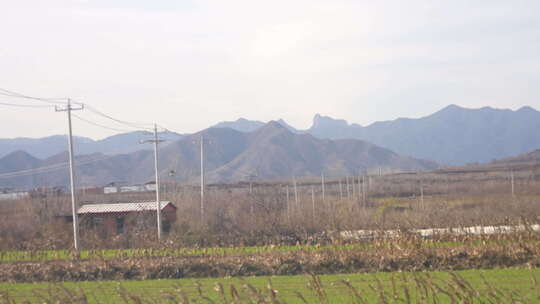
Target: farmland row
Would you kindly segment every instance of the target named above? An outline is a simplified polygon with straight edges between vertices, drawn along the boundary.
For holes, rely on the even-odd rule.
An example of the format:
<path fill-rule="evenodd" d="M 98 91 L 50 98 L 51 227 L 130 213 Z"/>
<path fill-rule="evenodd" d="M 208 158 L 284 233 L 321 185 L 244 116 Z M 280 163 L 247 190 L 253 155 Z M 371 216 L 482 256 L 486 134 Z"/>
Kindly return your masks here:
<path fill-rule="evenodd" d="M 16 261 L 0 263 L 1 281 L 12 282 L 67 281 L 144 279 L 166 279 L 196 277 L 215 277 L 263 275 L 291 275 L 312 273 L 325 274 L 388 271 L 414 271 L 476 269 L 487 269 L 501 267 L 540 267 L 540 244 L 537 234 L 531 233 L 478 237 L 467 239 L 448 239 L 438 244 L 437 241 L 416 238 L 371 240 L 366 247 L 361 243 L 319 248 L 298 246 L 281 249 L 272 248 L 242 253 L 187 255 L 174 255 L 174 250 L 166 249 L 156 249 L 148 250 L 146 255 L 127 255 L 109 259 L 96 256 L 86 259 L 81 259 L 76 256 L 63 260 L 33 261 Z M 153 250 L 161 256 L 152 255 Z"/>

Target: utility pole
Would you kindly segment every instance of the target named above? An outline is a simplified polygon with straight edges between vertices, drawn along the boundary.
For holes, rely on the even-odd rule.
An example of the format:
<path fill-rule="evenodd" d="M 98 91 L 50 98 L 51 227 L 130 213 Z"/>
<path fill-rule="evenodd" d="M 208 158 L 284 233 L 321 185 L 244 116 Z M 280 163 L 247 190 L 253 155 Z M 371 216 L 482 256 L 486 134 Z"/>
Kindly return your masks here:
<path fill-rule="evenodd" d="M 340 200 L 343 200 L 343 193 L 341 179 L 339 179 L 339 186 Z"/>
<path fill-rule="evenodd" d="M 359 201 L 363 199 L 363 193 L 362 188 L 363 186 L 361 182 L 361 172 L 359 172 L 358 179 L 358 195 Z"/>
<path fill-rule="evenodd" d="M 254 209 L 253 193 L 252 182 L 252 176 L 254 175 L 250 175 L 249 178 L 249 191 L 250 209 L 250 213 L 253 217 Z"/>
<path fill-rule="evenodd" d="M 353 201 L 356 200 L 356 186 L 355 182 L 356 183 L 354 175 L 352 176 L 351 177 L 351 181 L 352 195 Z"/>
<path fill-rule="evenodd" d="M 321 178 L 322 194 L 322 200 L 324 204 L 325 201 L 325 182 L 324 173 L 321 173 Z"/>
<path fill-rule="evenodd" d="M 287 207 L 286 205 L 287 209 L 287 217 L 289 224 L 290 222 L 290 199 L 289 186 L 287 183 L 286 188 L 286 197 Z"/>
<path fill-rule="evenodd" d="M 367 204 L 366 197 L 368 189 L 366 183 L 366 179 L 364 174 L 362 177 L 362 193 L 363 207 L 366 208 Z"/>
<path fill-rule="evenodd" d="M 74 246 L 75 250 L 80 250 L 79 237 L 79 227 L 77 209 L 77 204 L 75 194 L 75 187 L 74 164 L 73 158 L 74 156 L 73 147 L 72 128 L 71 115 L 71 111 L 76 110 L 84 110 L 84 104 L 77 108 L 73 108 L 71 105 L 71 101 L 69 98 L 66 108 L 62 108 L 55 106 L 55 112 L 65 111 L 67 112 L 68 120 L 68 127 L 69 131 L 68 142 L 69 149 L 68 150 L 69 157 L 70 179 L 71 192 L 72 210 L 73 224 Z"/>
<path fill-rule="evenodd" d="M 423 180 L 421 177 L 420 182 L 420 191 L 421 203 L 421 207 L 424 208 L 424 189 Z"/>
<path fill-rule="evenodd" d="M 515 196 L 515 189 L 514 176 L 514 172 L 512 168 L 511 173 L 511 192 L 512 196 Z"/>
<path fill-rule="evenodd" d="M 200 142 L 200 169 L 201 173 L 200 188 L 200 203 L 201 223 L 202 223 L 204 219 L 204 138 L 202 134 L 201 133 Z"/>
<path fill-rule="evenodd" d="M 350 195 L 349 182 L 349 178 L 350 177 L 346 176 L 346 186 L 347 194 L 347 198 L 350 199 Z"/>
<path fill-rule="evenodd" d="M 253 190 L 253 179 L 257 177 L 259 175 L 257 174 L 250 174 L 249 176 L 248 174 L 249 182 L 249 190 L 250 208 L 250 212 L 252 216 L 254 212 L 254 205 Z"/>
<path fill-rule="evenodd" d="M 154 124 L 154 139 L 141 141 L 141 143 L 154 143 L 154 152 L 155 174 L 156 196 L 156 208 L 157 224 L 158 236 L 158 240 L 161 240 L 161 215 L 160 192 L 159 175 L 158 166 L 158 143 L 165 141 L 160 139 L 158 139 L 157 124 Z"/>
<path fill-rule="evenodd" d="M 314 223 L 315 220 L 315 201 L 314 186 L 311 186 L 311 190 L 312 206 L 312 217 Z"/>
<path fill-rule="evenodd" d="M 297 184 L 294 176 L 293 179 L 294 188 L 295 202 L 295 209 L 297 210 L 299 209 L 298 202 L 298 197 Z"/>

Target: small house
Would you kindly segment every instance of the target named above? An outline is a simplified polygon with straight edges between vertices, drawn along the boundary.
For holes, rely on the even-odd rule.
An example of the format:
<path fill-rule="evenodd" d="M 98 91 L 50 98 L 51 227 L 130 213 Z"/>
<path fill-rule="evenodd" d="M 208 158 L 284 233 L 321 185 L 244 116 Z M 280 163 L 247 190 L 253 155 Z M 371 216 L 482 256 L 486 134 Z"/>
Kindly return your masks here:
<path fill-rule="evenodd" d="M 121 186 L 125 186 L 125 182 L 120 181 L 118 182 L 112 182 L 108 184 L 103 187 L 103 192 L 104 194 L 108 194 L 119 193 L 120 191 Z"/>
<path fill-rule="evenodd" d="M 29 192 L 25 191 L 16 191 L 10 192 L 4 191 L 0 193 L 0 200 L 18 200 L 30 197 L 30 196 Z"/>
<path fill-rule="evenodd" d="M 122 193 L 127 192 L 144 192 L 145 190 L 145 189 L 144 185 L 132 185 L 130 186 L 124 186 L 120 187 L 120 191 L 118 191 Z"/>
<path fill-rule="evenodd" d="M 145 190 L 150 192 L 151 191 L 156 191 L 156 183 L 155 181 L 152 181 L 145 183 L 144 188 L 145 186 Z"/>
<path fill-rule="evenodd" d="M 156 202 L 132 202 L 128 203 L 85 204 L 84 203 L 77 211 L 82 226 L 96 230 L 103 236 L 114 235 L 124 233 L 135 233 L 149 229 L 156 228 Z M 160 201 L 162 228 L 163 232 L 169 232 L 172 224 L 176 221 L 176 213 L 177 207 L 169 201 Z"/>
<path fill-rule="evenodd" d="M 103 193 L 106 194 L 116 193 L 119 192 L 118 189 L 118 187 L 113 185 L 108 185 L 103 188 Z"/>

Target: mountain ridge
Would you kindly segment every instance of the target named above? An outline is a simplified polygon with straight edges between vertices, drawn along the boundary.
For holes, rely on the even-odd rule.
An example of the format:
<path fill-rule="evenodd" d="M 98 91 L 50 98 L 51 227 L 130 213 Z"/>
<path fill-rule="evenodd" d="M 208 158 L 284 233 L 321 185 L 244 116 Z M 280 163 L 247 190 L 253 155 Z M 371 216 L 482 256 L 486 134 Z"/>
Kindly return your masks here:
<path fill-rule="evenodd" d="M 147 150 L 152 149 L 150 146 L 140 145 L 139 140 L 154 135 L 146 131 L 133 131 L 135 132 L 122 133 L 114 135 L 98 140 L 94 140 L 90 138 L 77 136 L 73 136 L 74 146 L 74 152 L 78 155 L 100 152 L 106 154 L 119 154 L 133 152 L 139 150 Z M 23 150 L 38 158 L 46 158 L 68 150 L 68 146 L 67 135 L 54 135 L 41 138 L 32 138 L 22 137 L 7 139 L 0 139 L 0 158 L 12 152 L 19 150 Z M 166 144 L 184 136 L 185 135 L 169 132 L 160 132 L 159 136 L 167 140 Z"/>
<path fill-rule="evenodd" d="M 487 106 L 479 108 L 467 108 L 451 104 L 434 113 L 418 118 L 407 118 L 401 117 L 393 120 L 379 121 L 363 126 L 316 113 L 311 127 L 305 130 L 299 130 L 295 129 L 295 133 L 303 134 L 307 133 L 319 138 L 334 139 L 342 139 L 349 138 L 363 140 L 387 148 L 400 154 L 423 159 L 430 159 L 442 164 L 451 165 L 463 165 L 468 163 L 485 162 L 526 152 L 540 148 L 540 134 L 534 131 L 540 127 L 540 112 L 529 106 L 523 106 L 516 110 L 506 109 L 499 109 Z"/>
<path fill-rule="evenodd" d="M 339 140 L 319 139 L 309 134 L 297 134 L 290 131 L 283 125 L 275 121 L 271 121 L 255 131 L 250 133 L 241 132 L 228 128 L 210 128 L 178 140 L 160 149 L 160 176 L 182 182 L 197 182 L 200 175 L 200 140 L 204 139 L 204 153 L 205 173 L 208 182 L 230 182 L 244 180 L 249 176 L 255 174 L 262 179 L 277 179 L 295 177 L 319 176 L 323 171 L 329 176 L 341 176 L 355 174 L 360 170 L 366 170 L 381 167 L 390 168 L 394 170 L 423 170 L 437 168 L 437 163 L 400 156 L 389 150 L 358 140 Z M 78 165 L 76 171 L 78 186 L 101 185 L 116 181 L 125 181 L 132 184 L 143 183 L 153 179 L 154 162 L 153 153 L 145 150 L 125 154 L 113 155 L 93 154 L 76 156 L 76 163 L 87 163 Z M 67 167 L 48 175 L 44 180 L 40 174 L 9 179 L 10 184 L 0 177 L 0 186 L 11 186 L 24 185 L 30 187 L 45 185 L 49 186 L 68 185 Z M 67 161 L 67 156 L 64 152 L 39 162 L 36 167 L 61 163 Z M 8 155 L 0 159 L 0 168 L 3 164 Z M 171 172 L 177 172 L 173 177 L 167 175 Z M 25 157 L 32 157 L 28 153 L 24 153 Z M 6 171 L 0 170 L 0 175 Z"/>
<path fill-rule="evenodd" d="M 364 126 L 318 114 L 314 115 L 312 127 L 305 130 L 296 129 L 281 119 L 276 122 L 291 132 L 297 134 L 309 134 L 322 139 L 344 139 L 348 138 L 363 140 L 394 151 L 399 154 L 422 159 L 430 159 L 445 165 L 463 165 L 469 163 L 486 162 L 527 152 L 540 147 L 540 134 L 534 131 L 540 127 L 540 112 L 529 106 L 523 106 L 516 110 L 487 107 L 472 109 L 451 104 L 434 113 L 418 118 L 399 118 L 392 120 L 380 121 Z M 75 137 L 75 151 L 77 155 L 98 152 L 111 155 L 151 149 L 151 145 L 139 145 L 138 141 L 149 136 L 149 132 L 133 132 L 115 135 L 98 141 L 82 137 Z M 13 139 L 9 145 L 10 139 L 0 139 L 0 157 L 17 150 L 24 150 L 38 158 L 48 157 L 66 150 L 68 141 L 65 136 L 56 135 L 40 139 L 21 138 Z M 253 132 L 266 124 L 260 121 L 252 121 L 241 118 L 235 121 L 221 122 L 209 128 L 229 127 L 242 132 Z M 163 133 L 159 135 L 168 140 L 160 146 L 164 147 L 175 141 L 189 135 Z"/>

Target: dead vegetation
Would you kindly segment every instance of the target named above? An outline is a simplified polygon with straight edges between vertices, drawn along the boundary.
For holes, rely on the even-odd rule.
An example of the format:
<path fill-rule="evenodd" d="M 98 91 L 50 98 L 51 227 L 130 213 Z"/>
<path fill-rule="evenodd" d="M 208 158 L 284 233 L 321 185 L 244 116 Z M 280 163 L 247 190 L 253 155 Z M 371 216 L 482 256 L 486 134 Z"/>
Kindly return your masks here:
<path fill-rule="evenodd" d="M 191 256 L 171 255 L 156 256 L 150 250 L 147 255 L 127 256 L 111 258 L 106 258 L 97 254 L 82 260 L 76 252 L 64 259 L 37 261 L 24 261 L 4 262 L 0 264 L 1 280 L 9 282 L 121 280 L 175 279 L 180 278 L 279 275 L 352 273 L 361 272 L 378 272 L 483 269 L 514 267 L 529 268 L 540 268 L 540 236 L 534 232 L 517 233 L 519 234 L 487 236 L 445 237 L 435 240 L 427 240 L 417 237 L 402 237 L 394 239 L 379 239 L 367 241 L 364 247 L 349 247 L 341 244 L 318 249 L 314 247 L 288 251 L 269 251 L 223 254 L 209 252 Z"/>
<path fill-rule="evenodd" d="M 324 197 L 321 182 L 313 179 L 297 181 L 296 190 L 293 182 L 281 182 L 226 185 L 209 185 L 206 192 L 205 215 L 201 222 L 199 191 L 198 187 L 167 184 L 163 198 L 174 202 L 177 207 L 177 221 L 167 236 L 167 243 L 179 247 L 233 246 L 324 243 L 334 242 L 331 232 L 349 230 L 369 229 L 374 230 L 399 229 L 405 231 L 417 228 L 436 228 L 490 225 L 517 225 L 525 223 L 538 223 L 540 214 L 540 175 L 535 166 L 530 169 L 514 172 L 514 187 L 509 171 L 460 173 L 452 172 L 437 172 L 418 174 L 400 174 L 325 180 Z M 69 196 L 59 196 L 0 203 L 0 250 L 25 250 L 66 249 L 71 247 L 71 228 L 57 215 L 70 215 Z M 145 231 L 103 238 L 94 230 L 81 229 L 82 248 L 141 248 L 163 246 L 155 241 L 155 228 L 151 227 Z M 105 202 L 153 200 L 153 194 L 91 195 L 79 195 L 79 202 Z"/>
<path fill-rule="evenodd" d="M 0 264 L 2 280 L 17 282 L 24 281 L 43 281 L 171 278 L 190 277 L 352 272 L 446 270 L 503 267 L 539 267 L 540 249 L 538 233 L 532 231 L 490 237 L 484 236 L 438 236 L 436 240 L 427 240 L 406 234 L 412 229 L 423 228 L 532 224 L 538 223 L 540 212 L 540 188 L 537 170 L 533 169 L 514 173 L 514 193 L 507 172 L 400 174 L 396 175 L 327 180 L 323 194 L 322 185 L 310 180 L 298 181 L 296 190 L 293 183 L 272 183 L 237 186 L 208 186 L 204 218 L 201 222 L 198 189 L 191 186 L 169 187 L 163 197 L 176 203 L 178 220 L 164 240 L 158 244 L 154 227 L 135 233 L 126 233 L 104 238 L 91 229 L 80 230 L 83 249 L 124 248 L 153 248 L 157 249 L 258 246 L 311 245 L 316 248 L 328 245 L 332 248 L 317 250 L 301 250 L 287 252 L 263 251 L 256 254 L 202 254 L 194 256 L 155 256 L 79 259 L 75 252 L 70 259 L 34 262 L 8 262 Z M 72 248 L 71 226 L 56 215 L 69 212 L 69 197 L 41 197 L 25 201 L 3 202 L 0 206 L 0 250 L 55 250 Z M 358 229 L 384 230 L 396 228 L 403 235 L 395 239 L 359 241 L 342 240 L 337 232 Z M 152 200 L 152 194 L 115 196 L 81 195 L 80 201 Z M 347 241 L 366 245 L 361 250 L 346 248 Z"/>

